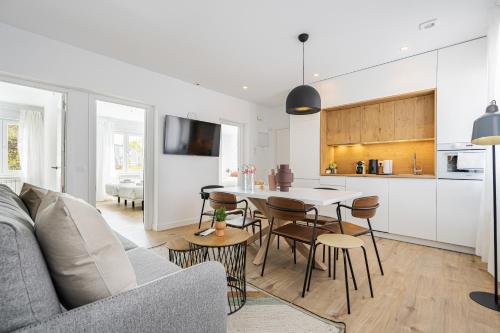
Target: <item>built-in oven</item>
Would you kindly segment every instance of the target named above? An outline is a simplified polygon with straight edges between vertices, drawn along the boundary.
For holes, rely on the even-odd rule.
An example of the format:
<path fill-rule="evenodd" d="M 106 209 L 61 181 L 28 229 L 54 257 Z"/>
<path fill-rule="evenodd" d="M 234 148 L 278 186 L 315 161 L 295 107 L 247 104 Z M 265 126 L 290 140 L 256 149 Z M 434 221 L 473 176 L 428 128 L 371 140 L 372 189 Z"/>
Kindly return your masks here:
<path fill-rule="evenodd" d="M 472 143 L 451 143 L 447 144 L 438 144 L 437 151 L 437 176 L 441 179 L 468 179 L 483 180 L 484 176 L 484 168 L 486 155 L 486 151 L 484 147 L 471 144 Z"/>

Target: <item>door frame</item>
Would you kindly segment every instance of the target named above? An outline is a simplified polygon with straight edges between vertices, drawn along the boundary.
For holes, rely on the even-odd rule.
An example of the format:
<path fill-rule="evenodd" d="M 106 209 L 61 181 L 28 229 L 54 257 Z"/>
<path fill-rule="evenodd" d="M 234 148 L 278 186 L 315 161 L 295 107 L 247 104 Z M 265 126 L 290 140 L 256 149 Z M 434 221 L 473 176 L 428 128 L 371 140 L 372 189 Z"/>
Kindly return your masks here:
<path fill-rule="evenodd" d="M 156 128 L 155 123 L 155 110 L 154 106 L 138 102 L 128 100 L 94 93 L 89 93 L 89 164 L 91 167 L 89 171 L 89 203 L 95 206 L 96 202 L 96 140 L 97 118 L 96 102 L 99 101 L 107 102 L 145 109 L 144 130 L 144 166 L 143 170 L 144 184 L 144 205 L 143 218 L 145 230 L 154 230 L 157 219 L 155 207 L 157 207 L 157 195 L 158 187 L 155 181 L 157 178 L 155 164 L 155 132 Z"/>
<path fill-rule="evenodd" d="M 245 151 L 244 153 L 245 145 L 245 138 L 246 124 L 225 119 L 221 118 L 220 120 L 221 128 L 223 124 L 224 125 L 235 126 L 239 128 L 238 139 L 238 168 L 244 163 L 245 157 Z M 220 153 L 218 161 L 218 180 L 220 185 L 222 185 L 222 165 L 221 161 L 222 155 L 222 139 L 219 145 L 221 145 L 220 149 Z M 222 134 L 222 128 L 221 130 L 221 136 Z"/>
<path fill-rule="evenodd" d="M 66 124 L 68 108 L 67 107 L 68 96 L 70 89 L 56 85 L 48 84 L 28 79 L 21 78 L 2 73 L 0 71 L 0 81 L 27 87 L 58 93 L 62 94 L 61 99 L 62 104 L 61 107 L 61 175 L 61 192 L 66 193 L 67 175 L 67 131 Z"/>

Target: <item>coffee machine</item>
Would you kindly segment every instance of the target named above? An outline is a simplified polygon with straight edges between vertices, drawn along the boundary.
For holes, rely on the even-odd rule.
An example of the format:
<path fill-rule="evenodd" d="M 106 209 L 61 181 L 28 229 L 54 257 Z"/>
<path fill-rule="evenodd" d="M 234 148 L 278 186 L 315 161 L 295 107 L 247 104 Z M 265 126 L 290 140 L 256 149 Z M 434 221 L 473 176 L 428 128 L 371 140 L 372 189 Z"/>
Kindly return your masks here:
<path fill-rule="evenodd" d="M 355 168 L 356 174 L 364 174 L 365 172 L 365 162 L 363 161 L 360 161 L 356 162 L 356 170 Z"/>
<path fill-rule="evenodd" d="M 370 159 L 369 162 L 368 169 L 368 173 L 371 174 L 378 174 L 379 170 L 379 165 L 378 160 L 374 159 Z"/>

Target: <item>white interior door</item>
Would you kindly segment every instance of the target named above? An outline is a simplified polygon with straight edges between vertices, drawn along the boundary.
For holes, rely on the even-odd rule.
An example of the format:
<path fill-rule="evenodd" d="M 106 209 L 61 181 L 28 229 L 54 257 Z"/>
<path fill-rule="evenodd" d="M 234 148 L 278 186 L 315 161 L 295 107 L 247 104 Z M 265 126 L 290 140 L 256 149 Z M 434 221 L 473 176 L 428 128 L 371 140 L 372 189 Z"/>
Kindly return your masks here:
<path fill-rule="evenodd" d="M 276 130 L 276 165 L 283 164 L 290 164 L 290 132 L 288 128 L 283 128 L 285 129 L 280 129 Z"/>

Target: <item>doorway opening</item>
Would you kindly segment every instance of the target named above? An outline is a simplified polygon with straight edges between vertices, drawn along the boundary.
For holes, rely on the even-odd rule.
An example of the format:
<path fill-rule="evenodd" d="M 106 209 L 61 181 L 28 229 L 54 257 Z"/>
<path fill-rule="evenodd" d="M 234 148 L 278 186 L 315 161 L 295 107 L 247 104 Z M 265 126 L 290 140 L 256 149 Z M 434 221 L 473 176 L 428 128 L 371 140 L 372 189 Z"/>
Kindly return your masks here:
<path fill-rule="evenodd" d="M 145 199 L 144 195 L 145 155 L 145 127 L 146 109 L 139 107 L 103 100 L 95 99 L 96 113 L 96 168 L 95 172 L 96 188 L 95 198 L 97 207 L 112 227 L 117 230 L 123 230 L 129 227 L 139 227 L 143 230 Z"/>
<path fill-rule="evenodd" d="M 65 149 L 64 130 L 66 94 L 3 81 L 0 81 L 0 141 L 1 145 L 0 164 L 0 183 L 8 186 L 15 192 L 19 194 L 23 183 L 28 183 L 57 192 L 64 192 Z"/>

